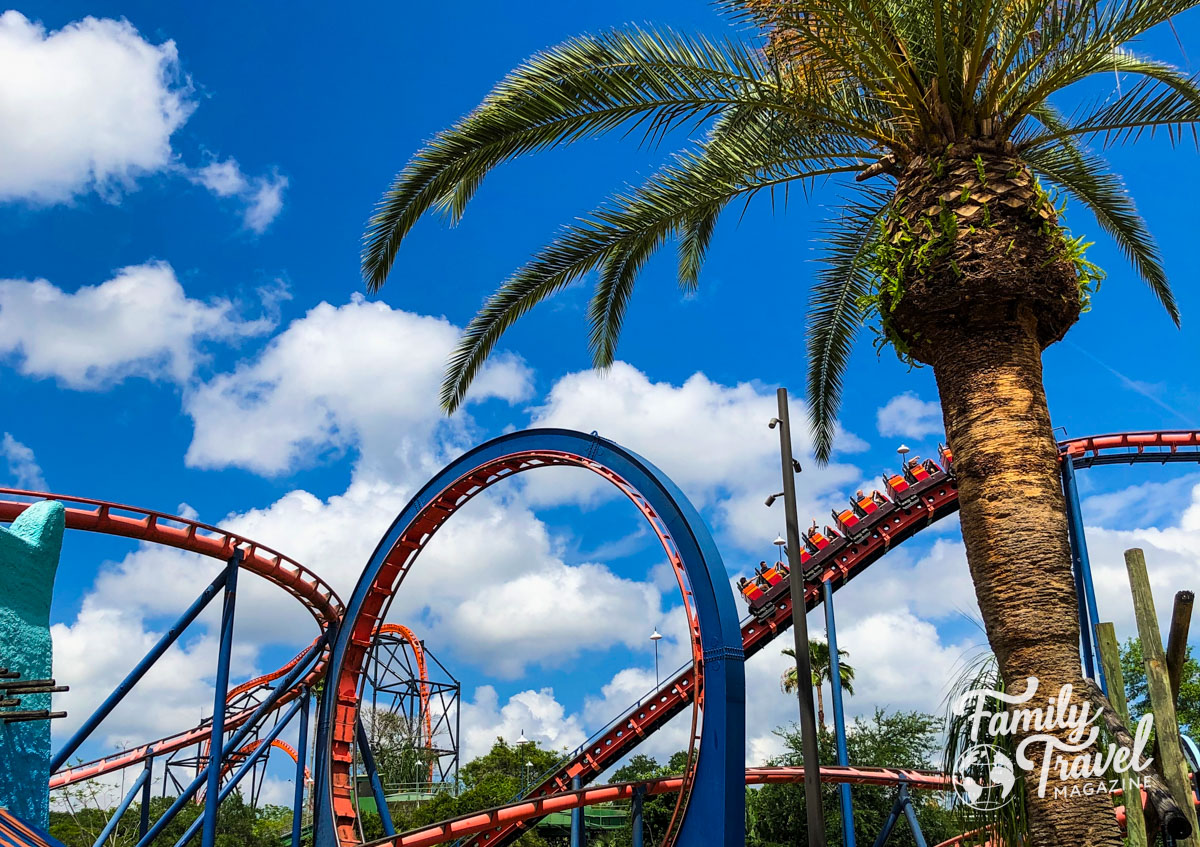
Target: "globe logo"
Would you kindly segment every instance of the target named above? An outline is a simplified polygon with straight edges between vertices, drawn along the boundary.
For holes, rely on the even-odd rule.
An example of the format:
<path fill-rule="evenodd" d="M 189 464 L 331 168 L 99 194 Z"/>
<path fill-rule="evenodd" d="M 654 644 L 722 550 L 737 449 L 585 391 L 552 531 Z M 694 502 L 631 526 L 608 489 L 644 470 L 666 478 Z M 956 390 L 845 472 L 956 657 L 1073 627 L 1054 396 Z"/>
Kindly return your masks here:
<path fill-rule="evenodd" d="M 992 811 L 1002 807 L 1012 800 L 1015 783 L 1015 769 L 1012 761 L 1003 751 L 992 745 L 980 744 L 967 749 L 956 760 L 953 773 L 955 778 L 954 785 L 955 793 L 961 802 L 980 811 Z"/>

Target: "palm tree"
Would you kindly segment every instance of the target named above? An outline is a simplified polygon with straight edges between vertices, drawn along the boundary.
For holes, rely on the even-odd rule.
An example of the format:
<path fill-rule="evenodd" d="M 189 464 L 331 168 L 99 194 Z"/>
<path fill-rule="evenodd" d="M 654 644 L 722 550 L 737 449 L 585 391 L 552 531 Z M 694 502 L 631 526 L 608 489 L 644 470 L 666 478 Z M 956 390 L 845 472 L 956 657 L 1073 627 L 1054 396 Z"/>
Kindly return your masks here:
<path fill-rule="evenodd" d="M 816 691 L 819 726 L 825 726 L 825 716 L 823 702 L 823 685 L 827 682 L 833 684 L 831 657 L 828 642 L 816 640 L 809 640 L 810 663 L 812 671 L 812 684 Z M 854 694 L 853 683 L 855 672 L 853 667 L 842 661 L 842 657 L 848 656 L 847 651 L 838 649 L 840 687 L 850 695 Z M 781 688 L 786 693 L 792 693 L 797 689 L 798 675 L 797 669 L 793 664 L 785 670 L 781 678 Z M 781 653 L 795 660 L 796 656 L 794 648 L 785 648 Z"/>
<path fill-rule="evenodd" d="M 808 403 L 818 459 L 828 460 L 847 361 L 858 331 L 868 325 L 905 360 L 932 366 L 958 478 L 962 532 L 983 621 L 1003 677 L 1010 685 L 1033 675 L 1050 691 L 1080 679 L 1079 634 L 1056 446 L 1042 382 L 1041 352 L 1064 336 L 1087 306 L 1103 273 L 1084 257 L 1085 243 L 1065 230 L 1052 190 L 1086 208 L 1121 249 L 1176 324 L 1179 316 L 1155 242 L 1119 179 L 1087 142 L 1120 143 L 1165 126 L 1172 138 L 1200 122 L 1200 93 L 1193 77 L 1123 47 L 1200 0 L 723 0 L 737 34 L 720 40 L 643 27 L 575 38 L 530 58 L 500 82 L 474 111 L 427 143 L 398 175 L 371 219 L 363 252 L 364 278 L 372 291 L 384 284 L 402 240 L 421 216 L 434 209 L 456 222 L 489 171 L 512 158 L 612 132 L 642 131 L 652 143 L 674 130 L 704 126 L 707 132 L 638 188 L 618 192 L 584 219 L 566 228 L 499 287 L 467 327 L 449 363 L 441 398 L 446 411 L 455 409 L 500 337 L 521 315 L 563 288 L 592 275 L 595 287 L 588 315 L 594 364 L 611 366 L 631 291 L 648 257 L 671 240 L 678 245 L 680 286 L 694 290 L 719 217 L 729 205 L 833 184 L 847 199 L 824 233 L 824 262 L 811 286 L 807 341 Z M 1058 803 L 1030 797 L 1031 844 L 1120 844 L 1109 801 L 1099 795 Z M 1089 79 L 1114 90 L 1098 100 L 1073 104 L 1074 84 Z"/>

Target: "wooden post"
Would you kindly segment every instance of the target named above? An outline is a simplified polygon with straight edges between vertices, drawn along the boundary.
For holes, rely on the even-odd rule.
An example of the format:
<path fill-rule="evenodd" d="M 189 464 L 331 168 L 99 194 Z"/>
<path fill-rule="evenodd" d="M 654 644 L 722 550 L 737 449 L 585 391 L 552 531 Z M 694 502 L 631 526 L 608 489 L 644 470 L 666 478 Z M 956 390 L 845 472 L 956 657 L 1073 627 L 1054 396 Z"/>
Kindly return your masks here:
<path fill-rule="evenodd" d="M 1109 699 L 1117 715 L 1127 728 L 1131 725 L 1125 694 L 1125 687 L 1121 668 L 1119 647 L 1112 622 L 1102 622 L 1096 626 L 1096 647 L 1107 684 Z M 1147 847 L 1148 843 L 1145 818 L 1143 812 L 1141 793 L 1134 774 L 1128 772 L 1121 775 L 1125 802 L 1127 842 L 1128 847 Z"/>
<path fill-rule="evenodd" d="M 1166 651 L 1166 663 L 1171 685 L 1173 703 L 1177 706 L 1183 668 L 1187 651 L 1187 643 L 1194 600 L 1194 593 L 1190 591 L 1181 591 L 1175 594 L 1174 604 Z"/>
<path fill-rule="evenodd" d="M 1143 551 L 1137 547 L 1124 552 L 1133 597 L 1135 614 L 1145 662 L 1147 681 L 1161 761 L 1160 770 L 1173 795 L 1182 808 L 1191 827 L 1192 834 L 1189 838 L 1176 840 L 1178 847 L 1197 846 L 1197 820 L 1186 760 L 1183 755 L 1179 731 L 1164 653 Z"/>

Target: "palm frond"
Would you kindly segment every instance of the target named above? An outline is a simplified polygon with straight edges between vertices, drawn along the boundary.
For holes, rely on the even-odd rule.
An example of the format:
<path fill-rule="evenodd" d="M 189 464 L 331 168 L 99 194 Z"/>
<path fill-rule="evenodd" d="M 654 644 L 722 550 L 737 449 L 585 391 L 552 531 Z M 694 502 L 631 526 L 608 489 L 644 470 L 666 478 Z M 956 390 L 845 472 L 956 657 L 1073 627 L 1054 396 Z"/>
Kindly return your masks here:
<path fill-rule="evenodd" d="M 844 133 L 876 133 L 875 122 L 857 117 L 848 105 L 828 97 L 826 90 L 813 88 L 822 96 L 801 96 L 747 46 L 734 40 L 717 41 L 653 29 L 633 29 L 577 38 L 532 57 L 495 87 L 472 113 L 428 142 L 397 176 L 372 215 L 365 238 L 362 259 L 364 277 L 373 291 L 383 284 L 402 240 L 420 217 L 433 207 L 440 207 L 456 221 L 489 170 L 513 158 L 617 130 L 641 129 L 646 139 L 655 140 L 674 128 L 702 124 L 734 108 L 786 113 Z"/>
<path fill-rule="evenodd" d="M 452 357 L 442 386 L 441 403 L 450 412 L 459 406 L 470 384 L 502 334 L 530 308 L 596 268 L 605 268 L 590 310 L 594 364 L 601 367 L 609 365 L 634 276 L 651 252 L 668 237 L 683 232 L 694 219 L 712 214 L 736 197 L 752 198 L 759 192 L 798 181 L 859 170 L 864 150 L 842 150 L 827 146 L 842 139 L 797 134 L 788 126 L 773 122 L 761 126 L 761 131 L 715 136 L 697 150 L 682 154 L 636 191 L 618 195 L 588 218 L 568 228 L 504 284 L 488 301 L 467 327 Z"/>
<path fill-rule="evenodd" d="M 1070 138 L 1065 138 L 1039 147 L 1026 149 L 1022 155 L 1027 164 L 1037 173 L 1063 188 L 1089 208 L 1099 223 L 1112 238 L 1159 300 L 1177 326 L 1181 323 L 1178 308 L 1168 281 L 1157 244 L 1120 179 L 1110 171 L 1102 158 L 1079 149 Z"/>
<path fill-rule="evenodd" d="M 1132 86 L 1115 100 L 1097 107 L 1080 116 L 1072 118 L 1064 128 L 1032 135 L 1021 142 L 1023 149 L 1042 145 L 1060 138 L 1075 136 L 1084 137 L 1102 136 L 1106 146 L 1138 138 L 1142 132 L 1166 127 L 1171 132 L 1173 141 L 1184 127 L 1195 127 L 1200 121 L 1200 89 L 1196 85 L 1196 78 L 1175 80 L 1172 85 L 1147 77 Z"/>
<path fill-rule="evenodd" d="M 649 229 L 620 250 L 610 253 L 602 269 L 589 309 L 590 332 L 589 341 L 592 350 L 594 367 L 607 368 L 613 364 L 617 344 L 627 307 L 639 272 L 646 261 L 668 236 L 673 228 L 673 222 L 668 220 L 656 227 Z"/>
<path fill-rule="evenodd" d="M 874 281 L 868 262 L 879 235 L 879 222 L 889 199 L 883 192 L 863 192 L 861 200 L 845 206 L 840 219 L 829 226 L 823 234 L 826 248 L 809 301 L 807 349 L 808 355 L 808 405 L 816 458 L 821 464 L 830 458 L 843 381 L 854 339 L 866 318 L 859 302 L 869 291 Z"/>

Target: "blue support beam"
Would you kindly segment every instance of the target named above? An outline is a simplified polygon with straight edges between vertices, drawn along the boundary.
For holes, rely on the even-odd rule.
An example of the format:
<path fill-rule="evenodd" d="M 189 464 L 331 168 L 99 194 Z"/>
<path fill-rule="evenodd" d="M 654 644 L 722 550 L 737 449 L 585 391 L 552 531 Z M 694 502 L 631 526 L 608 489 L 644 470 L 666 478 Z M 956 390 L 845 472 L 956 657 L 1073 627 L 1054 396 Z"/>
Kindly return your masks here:
<path fill-rule="evenodd" d="M 186 803 L 190 801 L 207 778 L 211 768 L 234 753 L 254 728 L 259 725 L 264 716 L 274 709 L 279 699 L 291 690 L 296 683 L 310 668 L 314 659 L 320 656 L 329 641 L 328 632 L 316 644 L 309 648 L 299 662 L 278 682 L 277 686 L 257 708 L 250 718 L 235 731 L 218 756 L 210 756 L 210 761 L 188 786 L 183 789 L 173 803 L 138 841 L 135 847 L 148 847 L 166 828 Z"/>
<path fill-rule="evenodd" d="M 241 779 L 255 767 L 258 762 L 269 750 L 272 743 L 297 713 L 302 704 L 298 702 L 293 705 L 260 742 L 216 795 L 205 794 L 205 813 L 210 809 L 219 810 L 220 804 L 235 790 Z M 207 818 L 203 816 L 194 820 L 176 843 L 175 847 L 184 847 L 195 835 Z M 217 767 L 218 780 L 221 768 Z"/>
<path fill-rule="evenodd" d="M 1062 480 L 1067 509 L 1068 526 L 1079 611 L 1083 668 L 1084 675 L 1097 680 L 1102 690 L 1107 694 L 1107 687 L 1102 668 L 1095 654 L 1096 630 L 1098 623 L 1098 612 L 1074 466 L 1074 460 L 1068 456 L 1062 458 Z"/>
<path fill-rule="evenodd" d="M 292 840 L 293 847 L 300 847 L 302 833 L 305 786 L 304 779 L 308 741 L 308 731 L 311 694 L 307 688 L 302 692 L 299 730 L 297 748 L 297 755 L 294 802 L 293 807 Z"/>
<path fill-rule="evenodd" d="M 644 847 L 644 834 L 643 814 L 644 798 L 647 790 L 643 784 L 634 789 L 631 807 L 632 847 Z"/>
<path fill-rule="evenodd" d="M 147 758 L 146 761 L 144 771 L 146 779 L 143 785 L 143 790 L 141 800 L 139 827 L 139 838 L 143 837 L 148 830 L 149 826 L 150 805 L 152 782 L 153 758 Z"/>
<path fill-rule="evenodd" d="M 220 801 L 214 802 L 220 791 L 221 768 L 210 766 L 214 756 L 223 749 L 224 725 L 232 648 L 235 614 L 237 577 L 242 558 L 242 550 L 236 550 L 227 565 L 227 573 L 224 591 L 217 669 L 216 673 L 210 744 L 210 763 L 203 821 L 202 847 L 215 847 L 217 818 Z"/>
<path fill-rule="evenodd" d="M 149 782 L 149 768 L 143 770 L 110 818 L 94 844 L 94 847 L 101 847 L 114 831 L 131 804 L 133 799 Z"/>
<path fill-rule="evenodd" d="M 584 809 L 581 805 L 572 809 L 571 816 L 570 847 L 585 847 L 586 841 Z M 580 776 L 574 776 L 571 783 L 572 790 L 579 791 L 582 787 Z"/>
<path fill-rule="evenodd" d="M 822 588 L 828 646 L 830 657 L 831 683 L 837 756 L 837 764 L 841 766 L 849 765 L 842 693 L 840 659 L 837 639 L 832 587 L 830 581 L 822 581 Z M 847 783 L 839 785 L 843 840 L 844 847 L 856 847 L 851 786 Z"/>
<path fill-rule="evenodd" d="M 167 631 L 137 665 L 53 757 L 50 767 L 51 774 L 61 769 L 84 741 L 88 738 L 107 715 L 116 707 L 156 661 L 170 648 L 182 633 L 224 586 L 229 573 L 227 567 L 210 583 L 193 603 Z"/>
<path fill-rule="evenodd" d="M 357 725 L 357 741 L 360 754 L 369 779 L 372 791 L 380 816 L 384 834 L 389 837 L 396 834 L 395 829 L 386 800 L 386 795 L 383 788 L 365 730 L 360 719 Z"/>
<path fill-rule="evenodd" d="M 920 828 L 911 799 L 906 781 L 901 780 L 897 797 L 883 828 L 874 843 L 874 847 L 884 847 L 901 815 L 905 816 L 910 826 L 916 847 L 927 847 L 927 843 Z"/>

